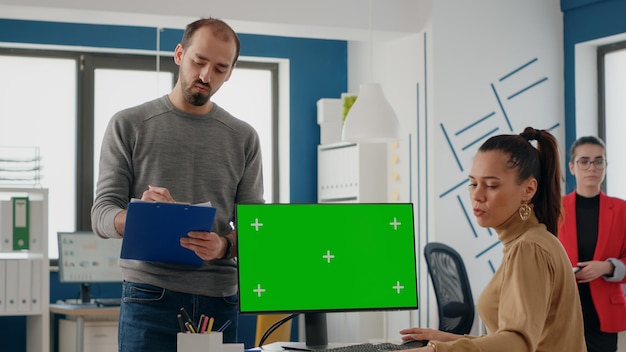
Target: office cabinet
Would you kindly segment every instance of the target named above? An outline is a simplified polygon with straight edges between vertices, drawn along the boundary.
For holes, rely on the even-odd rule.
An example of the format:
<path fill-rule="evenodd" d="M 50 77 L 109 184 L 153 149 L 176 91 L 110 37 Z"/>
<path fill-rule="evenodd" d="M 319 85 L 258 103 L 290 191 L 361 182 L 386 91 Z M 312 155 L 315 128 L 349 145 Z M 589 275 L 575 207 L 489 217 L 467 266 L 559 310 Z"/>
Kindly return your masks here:
<path fill-rule="evenodd" d="M 322 203 L 335 202 L 353 202 L 364 203 L 387 202 L 387 144 L 383 143 L 369 144 L 341 143 L 318 145 L 318 202 Z"/>
<path fill-rule="evenodd" d="M 118 323 L 115 319 L 111 321 L 85 321 L 83 331 L 83 341 L 82 352 L 118 352 Z M 59 351 L 68 352 L 76 352 L 77 348 L 76 343 L 77 323 L 75 320 L 59 319 Z"/>
<path fill-rule="evenodd" d="M 0 318 L 11 316 L 26 316 L 26 342 L 27 352 L 49 352 L 50 337 L 49 328 L 49 274 L 48 241 L 48 190 L 41 188 L 0 188 Z"/>

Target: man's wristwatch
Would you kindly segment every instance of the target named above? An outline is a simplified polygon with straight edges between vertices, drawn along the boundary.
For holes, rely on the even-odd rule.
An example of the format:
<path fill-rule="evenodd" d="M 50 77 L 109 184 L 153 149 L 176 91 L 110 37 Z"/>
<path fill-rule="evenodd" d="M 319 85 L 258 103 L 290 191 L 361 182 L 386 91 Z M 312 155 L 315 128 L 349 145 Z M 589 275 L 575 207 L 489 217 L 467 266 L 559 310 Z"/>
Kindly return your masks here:
<path fill-rule="evenodd" d="M 437 352 L 437 348 L 436 344 L 432 342 L 428 342 L 427 346 L 430 347 L 432 347 L 434 352 Z"/>
<path fill-rule="evenodd" d="M 223 238 L 225 239 L 227 243 L 225 252 L 221 259 L 229 259 L 232 253 L 232 249 L 233 245 L 231 240 L 228 237 L 224 236 Z"/>

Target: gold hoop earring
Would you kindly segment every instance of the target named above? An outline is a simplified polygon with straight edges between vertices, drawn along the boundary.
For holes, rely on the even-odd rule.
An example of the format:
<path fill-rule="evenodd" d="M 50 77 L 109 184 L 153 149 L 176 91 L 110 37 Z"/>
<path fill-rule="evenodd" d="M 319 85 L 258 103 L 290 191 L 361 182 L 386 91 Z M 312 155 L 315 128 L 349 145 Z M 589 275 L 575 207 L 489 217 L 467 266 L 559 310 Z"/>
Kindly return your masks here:
<path fill-rule="evenodd" d="M 530 217 L 532 209 L 531 208 L 528 204 L 525 203 L 521 205 L 518 211 L 519 211 L 519 215 L 522 221 L 525 221 Z"/>

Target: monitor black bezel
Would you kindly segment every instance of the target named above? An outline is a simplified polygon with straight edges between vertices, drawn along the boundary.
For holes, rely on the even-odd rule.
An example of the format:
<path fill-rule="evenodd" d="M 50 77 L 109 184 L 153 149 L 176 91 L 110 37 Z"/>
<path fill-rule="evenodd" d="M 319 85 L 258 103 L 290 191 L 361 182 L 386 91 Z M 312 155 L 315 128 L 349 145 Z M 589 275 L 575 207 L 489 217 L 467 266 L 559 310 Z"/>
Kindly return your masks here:
<path fill-rule="evenodd" d="M 239 288 L 238 293 L 238 310 L 239 314 L 244 315 L 273 314 L 295 314 L 318 313 L 332 313 L 365 312 L 380 312 L 407 311 L 419 309 L 419 293 L 416 292 L 415 306 L 397 307 L 390 308 L 388 307 L 363 307 L 338 309 L 336 308 L 327 308 L 305 309 L 299 310 L 295 309 L 275 310 L 252 310 L 242 311 L 241 306 L 241 291 Z M 415 216 L 414 207 L 414 203 L 395 203 L 369 202 L 367 203 L 275 203 L 253 204 L 248 203 L 244 204 L 236 204 L 236 220 L 239 206 L 262 206 L 266 205 L 271 206 L 308 205 L 338 206 L 355 205 L 384 205 L 389 204 L 410 206 L 411 213 L 414 255 L 415 259 L 414 268 L 416 287 L 419 287 L 418 262 L 419 258 L 418 251 L 416 247 Z M 237 275 L 238 286 L 240 289 L 241 278 L 239 269 Z M 235 219 L 235 230 L 239 239 L 237 222 Z"/>

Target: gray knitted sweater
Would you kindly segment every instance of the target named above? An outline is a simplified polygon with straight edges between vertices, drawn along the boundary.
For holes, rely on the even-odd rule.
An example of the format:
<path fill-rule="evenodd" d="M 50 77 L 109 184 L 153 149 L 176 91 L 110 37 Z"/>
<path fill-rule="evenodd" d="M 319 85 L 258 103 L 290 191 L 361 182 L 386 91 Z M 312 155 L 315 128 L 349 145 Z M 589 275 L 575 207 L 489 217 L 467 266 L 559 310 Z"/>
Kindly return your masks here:
<path fill-rule="evenodd" d="M 258 135 L 250 125 L 234 117 L 217 105 L 207 115 L 197 115 L 185 113 L 174 108 L 166 95 L 158 99 L 119 112 L 112 117 L 103 138 L 96 195 L 91 213 L 93 231 L 98 235 L 107 238 L 120 238 L 114 227 L 114 217 L 120 211 L 126 208 L 130 198 L 140 198 L 149 185 L 168 188 L 173 198 L 180 202 L 197 203 L 209 202 L 218 209 L 212 230 L 223 236 L 232 231 L 236 203 L 263 203 L 263 183 L 261 154 Z M 237 290 L 236 263 L 233 259 L 207 261 L 199 268 L 133 260 L 120 260 L 124 279 L 128 281 L 145 283 L 176 291 L 218 297 L 235 294 Z"/>

